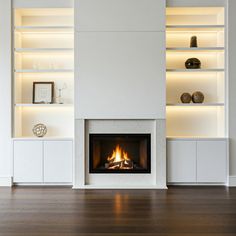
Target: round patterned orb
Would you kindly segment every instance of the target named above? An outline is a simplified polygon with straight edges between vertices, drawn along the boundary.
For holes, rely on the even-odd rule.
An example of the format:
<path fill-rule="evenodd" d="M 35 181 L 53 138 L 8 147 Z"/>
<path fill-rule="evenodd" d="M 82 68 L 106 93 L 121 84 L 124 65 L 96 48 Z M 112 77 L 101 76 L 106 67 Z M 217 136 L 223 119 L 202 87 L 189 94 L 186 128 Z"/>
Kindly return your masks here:
<path fill-rule="evenodd" d="M 188 69 L 200 69 L 201 67 L 201 61 L 199 59 L 195 58 L 189 58 L 185 63 L 185 67 Z"/>
<path fill-rule="evenodd" d="M 33 131 L 32 129 L 34 135 L 38 137 L 44 137 L 46 135 L 47 131 L 47 127 L 43 124 L 37 124 L 33 127 Z"/>
<path fill-rule="evenodd" d="M 192 99 L 192 96 L 188 93 L 183 93 L 180 98 L 182 103 L 190 103 Z"/>
<path fill-rule="evenodd" d="M 193 93 L 192 98 L 193 103 L 203 103 L 204 99 L 204 94 L 201 92 L 199 91 L 197 91 Z"/>

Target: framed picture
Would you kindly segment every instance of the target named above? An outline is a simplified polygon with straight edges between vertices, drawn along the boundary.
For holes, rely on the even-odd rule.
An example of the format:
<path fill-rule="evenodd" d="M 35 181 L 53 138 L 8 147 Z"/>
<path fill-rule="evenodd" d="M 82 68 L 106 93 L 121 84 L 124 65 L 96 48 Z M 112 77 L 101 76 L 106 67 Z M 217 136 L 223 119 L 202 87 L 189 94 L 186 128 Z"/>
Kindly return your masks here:
<path fill-rule="evenodd" d="M 36 104 L 51 104 L 53 103 L 54 91 L 54 82 L 33 82 L 33 103 Z"/>

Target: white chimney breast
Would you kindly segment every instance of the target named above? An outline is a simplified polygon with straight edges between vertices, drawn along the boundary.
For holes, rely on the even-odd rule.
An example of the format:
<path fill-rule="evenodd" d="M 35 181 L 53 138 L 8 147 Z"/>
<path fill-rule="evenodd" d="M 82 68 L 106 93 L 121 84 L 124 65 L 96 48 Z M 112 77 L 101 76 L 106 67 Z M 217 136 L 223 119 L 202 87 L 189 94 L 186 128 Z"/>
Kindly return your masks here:
<path fill-rule="evenodd" d="M 165 37 L 165 33 L 159 32 L 128 32 L 110 33 L 90 32 L 88 33 L 77 33 L 78 43 L 78 78 L 76 92 L 77 96 L 76 107 L 76 118 L 107 119 L 165 119 Z"/>

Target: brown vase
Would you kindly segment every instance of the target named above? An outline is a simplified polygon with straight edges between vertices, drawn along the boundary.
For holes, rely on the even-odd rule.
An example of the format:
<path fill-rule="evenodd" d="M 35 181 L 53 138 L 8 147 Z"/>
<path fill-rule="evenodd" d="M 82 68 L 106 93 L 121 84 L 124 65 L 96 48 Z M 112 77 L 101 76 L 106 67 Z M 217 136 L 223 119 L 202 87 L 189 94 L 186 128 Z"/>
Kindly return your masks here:
<path fill-rule="evenodd" d="M 182 103 L 190 103 L 192 99 L 192 96 L 188 93 L 183 93 L 180 98 Z"/>
<path fill-rule="evenodd" d="M 198 47 L 197 40 L 197 36 L 192 36 L 190 42 L 190 47 Z"/>
<path fill-rule="evenodd" d="M 201 67 L 201 61 L 199 59 L 195 58 L 189 58 L 185 63 L 185 67 L 188 69 L 200 69 Z"/>
<path fill-rule="evenodd" d="M 197 91 L 192 94 L 192 99 L 193 103 L 203 103 L 204 101 L 204 94 L 202 92 L 198 91 Z"/>

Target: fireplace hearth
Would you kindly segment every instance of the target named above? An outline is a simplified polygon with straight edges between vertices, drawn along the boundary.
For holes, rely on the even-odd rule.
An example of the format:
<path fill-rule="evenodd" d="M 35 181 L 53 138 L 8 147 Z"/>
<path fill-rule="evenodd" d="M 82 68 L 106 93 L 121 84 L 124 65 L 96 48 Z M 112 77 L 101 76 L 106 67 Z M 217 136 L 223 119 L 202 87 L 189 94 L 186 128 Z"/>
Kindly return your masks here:
<path fill-rule="evenodd" d="M 89 172 L 92 173 L 151 173 L 151 134 L 89 134 Z"/>

